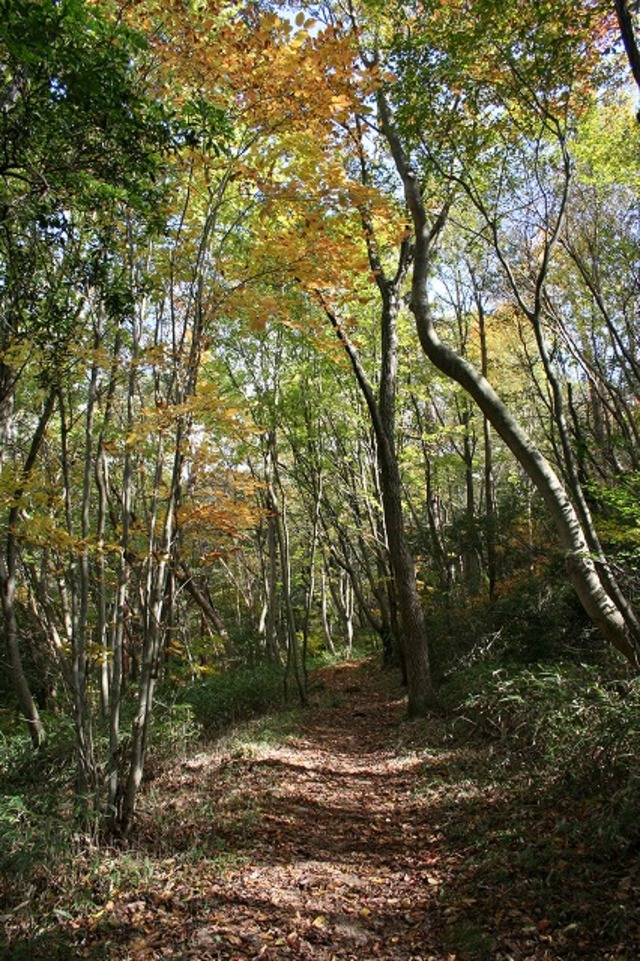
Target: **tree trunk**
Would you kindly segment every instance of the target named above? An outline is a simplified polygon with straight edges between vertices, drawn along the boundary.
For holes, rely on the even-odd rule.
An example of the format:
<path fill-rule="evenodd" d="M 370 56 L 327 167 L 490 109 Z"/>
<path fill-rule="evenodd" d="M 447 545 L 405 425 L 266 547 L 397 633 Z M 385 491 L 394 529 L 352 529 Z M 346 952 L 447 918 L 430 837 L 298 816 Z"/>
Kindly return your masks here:
<path fill-rule="evenodd" d="M 378 99 L 381 123 L 404 187 L 406 200 L 413 220 L 416 244 L 410 308 L 414 314 L 419 338 L 424 352 L 440 371 L 459 383 L 472 397 L 538 489 L 554 521 L 565 556 L 568 576 L 586 612 L 607 640 L 614 646 L 636 667 L 640 664 L 640 650 L 622 613 L 604 588 L 594 562 L 578 516 L 561 482 L 543 455 L 537 450 L 486 378 L 466 359 L 441 342 L 435 330 L 428 297 L 428 286 L 433 242 L 444 225 L 447 213 L 444 209 L 433 224 L 429 225 L 418 178 L 409 161 L 393 123 L 389 107 L 381 94 Z"/>
<path fill-rule="evenodd" d="M 20 512 L 19 503 L 23 495 L 44 438 L 47 425 L 55 407 L 56 392 L 54 388 L 48 396 L 38 422 L 22 472 L 20 481 L 12 496 L 12 505 L 8 512 L 4 552 L 0 557 L 0 593 L 4 625 L 5 641 L 7 648 L 11 680 L 34 747 L 39 747 L 46 739 L 46 733 L 33 697 L 24 669 L 20 647 L 19 632 L 15 603 L 17 553 L 16 530 Z"/>
<path fill-rule="evenodd" d="M 359 385 L 367 404 L 376 436 L 386 532 L 397 600 L 403 653 L 406 666 L 408 694 L 408 712 L 410 716 L 423 716 L 434 706 L 436 699 L 432 681 L 425 621 L 417 586 L 414 560 L 406 538 L 402 502 L 402 484 L 392 434 L 393 425 L 383 421 L 381 410 L 386 409 L 391 401 L 391 390 L 388 386 L 378 405 L 354 347 L 329 309 L 324 308 L 350 360 Z M 383 305 L 383 327 L 394 323 L 398 302 L 396 298 Z"/>
<path fill-rule="evenodd" d="M 323 565 L 321 577 L 321 594 L 320 607 L 321 619 L 327 647 L 331 655 L 335 656 L 336 650 L 332 634 L 331 626 L 328 609 L 327 582 L 328 575 Z"/>
<path fill-rule="evenodd" d="M 615 7 L 621 36 L 624 44 L 627 57 L 634 79 L 639 90 L 640 90 L 640 52 L 636 38 L 632 16 L 628 0 L 615 0 Z"/>
<path fill-rule="evenodd" d="M 186 563 L 182 561 L 180 569 L 174 570 L 174 577 L 188 592 L 197 604 L 213 631 L 220 636 L 224 646 L 225 654 L 230 657 L 232 650 L 231 640 L 225 624 L 220 614 L 214 605 L 208 591 L 201 589 Z"/>
<path fill-rule="evenodd" d="M 486 529 L 485 534 L 489 601 L 492 605 L 496 598 L 497 572 L 496 527 L 496 514 L 494 492 L 493 467 L 493 449 L 490 420 L 484 414 L 483 419 L 484 460 L 483 470 L 484 480 Z M 486 322 L 484 307 L 480 293 L 474 282 L 474 292 L 478 314 L 481 357 L 481 368 L 482 376 L 486 379 L 488 375 L 488 359 L 486 335 Z"/>
<path fill-rule="evenodd" d="M 279 475 L 277 450 L 275 432 L 271 431 L 269 437 L 267 479 L 271 510 L 275 519 L 275 526 L 280 563 L 287 634 L 287 674 L 292 670 L 301 705 L 306 705 L 307 701 L 306 687 L 297 634 L 297 625 L 292 594 L 290 540 L 287 519 L 286 497 Z"/>

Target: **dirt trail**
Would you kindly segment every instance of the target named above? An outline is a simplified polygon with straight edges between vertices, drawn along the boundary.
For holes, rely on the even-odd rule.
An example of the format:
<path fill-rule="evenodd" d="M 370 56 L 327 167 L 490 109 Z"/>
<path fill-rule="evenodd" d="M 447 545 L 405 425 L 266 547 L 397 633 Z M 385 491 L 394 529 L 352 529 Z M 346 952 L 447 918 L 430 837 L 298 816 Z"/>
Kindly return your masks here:
<path fill-rule="evenodd" d="M 168 952 L 159 956 L 207 959 L 302 958 L 311 961 L 387 961 L 419 961 L 436 956 L 432 905 L 437 897 L 440 840 L 431 823 L 426 796 L 416 792 L 426 759 L 397 750 L 398 723 L 405 709 L 401 698 L 393 700 L 370 684 L 368 672 L 349 664 L 326 672 L 324 681 L 330 684 L 334 705 L 312 710 L 301 734 L 274 748 L 262 747 L 251 757 L 228 758 L 221 764 L 203 755 L 189 764 L 201 801 L 208 794 L 218 839 L 234 845 L 244 864 L 227 870 L 202 896 L 209 901 L 208 912 L 190 924 L 189 945 L 178 954 Z M 183 786 L 173 810 L 185 840 L 197 826 L 189 822 Z"/>

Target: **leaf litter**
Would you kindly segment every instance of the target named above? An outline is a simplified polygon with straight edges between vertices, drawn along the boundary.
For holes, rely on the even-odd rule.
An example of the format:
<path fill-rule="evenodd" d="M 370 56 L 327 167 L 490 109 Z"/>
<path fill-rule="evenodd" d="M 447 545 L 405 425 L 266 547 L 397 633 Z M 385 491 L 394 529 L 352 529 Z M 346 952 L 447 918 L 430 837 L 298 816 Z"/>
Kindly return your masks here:
<path fill-rule="evenodd" d="M 574 800 L 564 808 L 531 785 L 527 794 L 516 780 L 491 778 L 496 762 L 485 744 L 451 744 L 441 719 L 407 722 L 402 691 L 368 664 L 346 664 L 322 670 L 315 679 L 330 695 L 303 714 L 298 732 L 275 743 L 221 742 L 162 773 L 145 793 L 135 834 L 124 848 L 89 852 L 78 866 L 75 887 L 61 881 L 39 891 L 37 910 L 15 910 L 6 915 L 7 959 L 87 958 L 108 961 L 286 961 L 594 961 L 631 961 L 640 955 L 639 881 L 632 853 L 625 862 L 601 863 L 560 828 L 581 813 Z"/>

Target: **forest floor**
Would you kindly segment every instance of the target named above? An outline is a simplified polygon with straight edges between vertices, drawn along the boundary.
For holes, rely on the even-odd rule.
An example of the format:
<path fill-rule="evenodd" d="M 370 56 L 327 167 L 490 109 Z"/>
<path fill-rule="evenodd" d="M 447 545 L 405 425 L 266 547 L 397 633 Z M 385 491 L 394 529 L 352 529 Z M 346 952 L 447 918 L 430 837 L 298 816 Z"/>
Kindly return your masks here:
<path fill-rule="evenodd" d="M 267 726 L 259 721 L 158 773 L 143 797 L 136 833 L 124 847 L 78 853 L 75 883 L 49 876 L 31 906 L 22 905 L 3 917 L 8 937 L 5 957 L 14 961 L 86 958 L 113 961 L 240 961 L 290 959 L 321 961 L 633 961 L 640 957 L 637 859 L 596 859 L 570 825 L 580 824 L 580 801 L 550 797 L 519 769 L 511 775 L 495 745 L 452 742 L 442 720 L 408 722 L 401 688 L 365 663 L 325 668 L 314 676 L 316 705 L 294 718 L 288 714 Z"/>

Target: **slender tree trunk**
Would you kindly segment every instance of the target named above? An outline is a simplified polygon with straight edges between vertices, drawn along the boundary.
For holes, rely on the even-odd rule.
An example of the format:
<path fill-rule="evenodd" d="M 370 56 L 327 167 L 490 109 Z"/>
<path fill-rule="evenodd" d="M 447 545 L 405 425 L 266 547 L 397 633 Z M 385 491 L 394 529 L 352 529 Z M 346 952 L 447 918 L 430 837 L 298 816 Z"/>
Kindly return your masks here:
<path fill-rule="evenodd" d="M 214 632 L 219 635 L 222 640 L 227 656 L 232 654 L 232 646 L 230 637 L 225 624 L 220 614 L 214 605 L 209 595 L 198 584 L 186 563 L 183 561 L 180 568 L 174 572 L 175 578 L 187 591 L 195 601 Z"/>
<path fill-rule="evenodd" d="M 84 597 L 85 575 L 88 582 L 88 571 L 83 567 L 88 558 L 85 552 L 74 547 L 69 555 L 67 576 L 61 574 L 59 581 L 66 631 L 71 647 L 71 666 L 73 714 L 76 744 L 77 776 L 76 781 L 76 797 L 83 819 L 91 816 L 92 800 L 96 801 L 96 768 L 94 751 L 92 718 L 87 690 L 88 670 L 88 642 L 85 617 L 88 611 L 87 601 Z M 63 480 L 63 491 L 67 531 L 69 537 L 76 540 L 72 496 L 71 461 L 69 446 L 70 425 L 67 414 L 67 404 L 63 392 L 58 390 L 58 400 L 60 423 L 61 465 Z M 90 385 L 87 415 L 89 425 L 94 417 Z M 90 457 L 90 451 L 85 451 L 84 475 L 86 480 L 87 461 Z M 81 502 L 81 525 L 83 522 L 83 506 Z"/>
<path fill-rule="evenodd" d="M 24 669 L 20 647 L 18 622 L 15 601 L 17 557 L 16 527 L 19 521 L 20 511 L 19 503 L 24 493 L 43 441 L 46 429 L 55 407 L 56 392 L 54 388 L 48 395 L 34 433 L 18 486 L 13 492 L 12 503 L 7 516 L 4 551 L 0 556 L 0 593 L 11 680 L 34 747 L 39 747 L 46 739 L 46 732 L 33 697 Z"/>
<path fill-rule="evenodd" d="M 329 576 L 323 566 L 321 578 L 321 596 L 320 605 L 321 619 L 327 647 L 331 655 L 335 656 L 336 652 L 335 644 L 333 638 L 328 608 L 327 578 Z"/>
<path fill-rule="evenodd" d="M 133 453 L 128 443 L 125 452 L 122 476 L 122 495 L 120 519 L 121 533 L 116 592 L 113 607 L 113 621 L 110 633 L 109 652 L 111 663 L 111 679 L 109 695 L 109 754 L 107 766 L 107 816 L 109 829 L 113 831 L 122 818 L 122 790 L 121 779 L 123 766 L 120 745 L 120 720 L 123 689 L 125 624 L 129 586 L 129 552 L 130 530 L 133 506 L 133 480 L 134 474 Z M 126 432 L 130 432 L 133 428 L 136 381 L 136 363 L 139 346 L 137 329 L 134 329 L 133 354 L 129 373 L 126 404 Z"/>
<path fill-rule="evenodd" d="M 438 565 L 441 585 L 447 596 L 453 587 L 453 567 L 447 554 L 447 550 L 442 511 L 440 507 L 440 501 L 434 490 L 433 473 L 431 461 L 431 455 L 424 437 L 428 432 L 417 397 L 411 393 L 411 400 L 414 410 L 420 435 L 425 477 L 425 501 L 428 527 L 433 557 Z"/>
<path fill-rule="evenodd" d="M 323 481 L 321 473 L 317 478 L 317 490 L 313 508 L 311 545 L 310 543 L 308 564 L 309 576 L 305 599 L 305 606 L 303 624 L 303 638 L 302 653 L 303 671 L 306 684 L 307 674 L 307 663 L 309 639 L 311 616 L 314 602 L 315 592 L 316 559 L 320 524 L 320 508 L 323 490 Z"/>
<path fill-rule="evenodd" d="M 0 469 L 4 466 L 10 446 L 13 421 L 14 401 L 15 371 L 0 358 Z"/>
<path fill-rule="evenodd" d="M 215 210 L 208 215 L 197 257 L 184 315 L 178 310 L 174 296 L 179 286 L 171 282 L 169 301 L 169 334 L 174 358 L 165 392 L 161 391 L 162 380 L 156 373 L 156 404 L 174 408 L 174 433 L 169 451 L 171 467 L 165 482 L 165 440 L 160 434 L 156 457 L 156 468 L 151 501 L 146 567 L 147 575 L 142 598 L 143 624 L 142 649 L 136 709 L 132 727 L 129 766 L 119 817 L 119 827 L 126 832 L 131 824 L 143 775 L 151 729 L 154 695 L 161 665 L 163 646 L 166 640 L 168 624 L 165 620 L 167 597 L 172 605 L 171 574 L 179 568 L 179 530 L 178 519 L 185 482 L 186 449 L 193 417 L 185 409 L 188 400 L 195 395 L 200 368 L 203 324 L 203 279 L 202 270 L 206 249 L 206 239 L 215 221 Z M 155 334 L 155 345 L 162 343 L 162 322 L 158 318 Z M 168 489 L 164 498 L 162 492 L 165 484 Z"/>
<path fill-rule="evenodd" d="M 107 588 L 107 567 L 105 551 L 107 522 L 109 514 L 110 480 L 106 441 L 107 432 L 111 422 L 114 406 L 114 398 L 118 381 L 117 373 L 122 335 L 121 327 L 117 326 L 112 353 L 111 366 L 100 433 L 96 446 L 96 455 L 94 468 L 97 498 L 96 540 L 97 544 L 95 604 L 97 611 L 97 637 L 101 648 L 100 677 L 101 709 L 103 717 L 108 720 L 110 713 L 110 695 L 112 675 L 112 664 L 110 646 L 109 606 Z"/>
<path fill-rule="evenodd" d="M 161 526 L 155 520 L 162 478 L 164 445 L 160 443 L 157 456 L 157 464 L 154 492 L 155 505 L 152 517 L 148 556 L 148 570 L 143 609 L 143 638 L 136 710 L 132 727 L 128 774 L 123 796 L 120 826 L 126 833 L 133 818 L 138 791 L 142 781 L 150 731 L 154 696 L 160 665 L 165 628 L 162 618 L 175 534 L 175 519 L 179 494 L 182 459 L 182 429 L 179 423 L 175 438 L 173 467 L 168 495 Z M 159 536 L 155 536 L 155 526 L 160 526 Z"/>
<path fill-rule="evenodd" d="M 496 514 L 494 492 L 493 465 L 493 446 L 490 421 L 487 416 L 483 414 L 484 466 L 483 464 L 486 528 L 485 537 L 487 560 L 487 571 L 489 600 L 492 605 L 496 597 L 497 572 L 496 531 Z M 474 283 L 474 292 L 476 300 L 479 327 L 481 358 L 481 373 L 486 380 L 488 376 L 488 357 L 486 331 L 486 320 L 484 306 L 479 292 Z"/>
<path fill-rule="evenodd" d="M 334 604 L 343 622 L 345 634 L 344 653 L 349 659 L 352 655 L 353 651 L 354 630 L 353 621 L 354 612 L 353 597 L 353 587 L 349 576 L 346 571 L 341 570 L 338 582 L 330 582 L 330 588 Z"/>
<path fill-rule="evenodd" d="M 125 677 L 125 651 L 126 623 L 129 600 L 131 570 L 130 543 L 134 504 L 134 475 L 135 469 L 134 452 L 131 444 L 126 442 L 122 472 L 122 486 L 119 522 L 120 534 L 118 570 L 111 629 L 109 635 L 109 652 L 111 664 L 111 675 L 109 709 L 109 752 L 107 766 L 107 830 L 111 833 L 127 827 L 124 805 L 127 770 L 121 739 L 121 710 Z M 138 384 L 138 360 L 140 351 L 141 323 L 137 316 L 133 322 L 131 352 L 127 382 L 125 436 L 129 435 L 134 427 L 137 415 L 136 406 L 136 392 Z M 114 356 L 116 356 L 120 345 L 117 341 Z"/>
<path fill-rule="evenodd" d="M 301 705 L 307 704 L 307 693 L 297 634 L 297 625 L 292 594 L 290 541 L 288 528 L 286 496 L 280 478 L 278 466 L 278 455 L 276 443 L 275 432 L 271 430 L 269 438 L 267 479 L 272 511 L 275 518 L 275 526 L 280 564 L 287 635 L 287 674 L 292 670 Z"/>
<path fill-rule="evenodd" d="M 379 407 L 356 352 L 341 326 L 331 312 L 324 307 L 350 360 L 359 385 L 367 404 L 376 436 L 385 523 L 397 602 L 408 690 L 408 712 L 410 716 L 423 716 L 436 704 L 431 674 L 425 621 L 416 581 L 415 563 L 406 537 L 402 501 L 402 483 L 394 447 L 392 432 L 393 426 L 383 422 L 381 409 L 391 403 L 391 390 L 388 386 L 383 401 Z M 396 321 L 393 316 L 384 316 L 383 327 Z M 391 311 L 397 310 L 398 304 L 395 298 L 389 304 Z M 385 303 L 383 310 L 388 311 Z"/>
<path fill-rule="evenodd" d="M 33 697 L 24 669 L 19 641 L 19 630 L 15 605 L 15 593 L 16 583 L 14 558 L 7 564 L 5 557 L 0 557 L 0 585 L 6 644 L 7 648 L 11 681 L 19 703 L 23 718 L 26 723 L 33 746 L 37 748 L 46 741 L 46 732 Z"/>
<path fill-rule="evenodd" d="M 399 617 L 403 660 L 408 690 L 408 712 L 411 717 L 425 715 L 436 703 L 431 673 L 426 625 L 417 586 L 415 563 L 406 534 L 403 506 L 403 490 L 396 449 L 395 414 L 397 382 L 398 348 L 397 320 L 400 307 L 400 291 L 412 259 L 412 249 L 408 236 L 401 243 L 395 276 L 391 278 L 386 275 L 379 253 L 374 225 L 367 208 L 363 207 L 360 211 L 369 264 L 380 295 L 380 336 L 381 350 L 379 394 L 376 398 L 355 348 L 320 293 L 319 298 L 348 357 L 369 412 L 376 440 L 385 525 Z M 369 176 L 364 147 L 365 134 L 361 123 L 357 120 L 361 181 L 365 187 L 369 184 Z"/>
<path fill-rule="evenodd" d="M 277 517 L 271 510 L 267 519 L 267 541 L 268 555 L 266 568 L 265 591 L 266 616 L 264 622 L 266 654 L 272 660 L 277 662 L 280 658 L 277 627 L 278 601 L 278 544 Z"/>
<path fill-rule="evenodd" d="M 466 588 L 472 594 L 476 594 L 479 589 L 481 574 L 479 540 L 476 520 L 475 499 L 475 484 L 473 464 L 475 441 L 471 434 L 471 413 L 468 400 L 461 417 L 461 425 L 463 432 L 463 441 L 462 454 L 465 472 L 465 525 L 463 555 L 463 563 Z"/>

